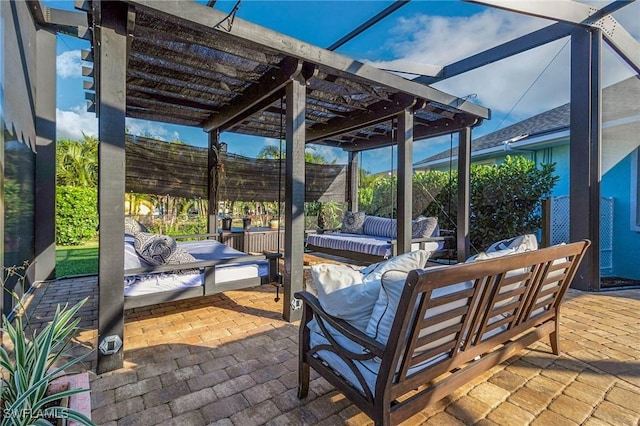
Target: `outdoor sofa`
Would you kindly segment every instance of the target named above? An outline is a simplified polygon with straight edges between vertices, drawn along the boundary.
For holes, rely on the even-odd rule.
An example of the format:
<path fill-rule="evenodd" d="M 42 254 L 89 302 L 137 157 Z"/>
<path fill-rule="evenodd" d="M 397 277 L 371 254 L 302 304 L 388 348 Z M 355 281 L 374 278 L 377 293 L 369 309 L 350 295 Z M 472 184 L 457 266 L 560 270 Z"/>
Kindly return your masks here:
<path fill-rule="evenodd" d="M 377 262 L 397 255 L 397 220 L 389 218 L 367 215 L 363 212 L 346 212 L 340 229 L 322 229 L 307 234 L 306 247 L 308 251 L 320 252 L 351 259 L 367 262 Z M 450 256 L 450 250 L 445 250 L 445 241 L 453 239 L 442 235 L 436 217 L 428 217 L 420 216 L 412 221 L 412 250 L 422 249 L 432 252 L 432 258 Z"/>
<path fill-rule="evenodd" d="M 378 425 L 398 424 L 449 394 L 456 389 L 539 339 L 549 336 L 552 352 L 559 355 L 559 326 L 560 304 L 590 243 L 585 241 L 530 251 L 508 248 L 485 253 L 461 264 L 423 268 L 429 253 L 419 251 L 400 256 L 370 269 L 360 270 L 324 265 L 312 266 L 318 297 L 306 291 L 295 293 L 303 302 L 303 316 L 300 327 L 299 350 L 299 398 L 308 395 L 310 367 L 314 369 L 348 398 Z"/>

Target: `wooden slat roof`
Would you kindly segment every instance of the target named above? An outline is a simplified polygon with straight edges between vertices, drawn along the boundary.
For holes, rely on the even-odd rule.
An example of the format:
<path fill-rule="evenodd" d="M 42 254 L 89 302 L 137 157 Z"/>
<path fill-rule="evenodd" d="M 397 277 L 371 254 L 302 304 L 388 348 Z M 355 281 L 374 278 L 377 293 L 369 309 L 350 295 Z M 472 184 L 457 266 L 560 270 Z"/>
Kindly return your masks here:
<path fill-rule="evenodd" d="M 223 13 L 195 2 L 167 1 L 128 1 L 130 20 L 127 31 L 130 37 L 127 72 L 127 116 L 147 120 L 199 127 L 206 131 L 215 130 L 279 139 L 282 135 L 282 118 L 286 105 L 284 86 L 293 78 L 305 79 L 307 85 L 305 118 L 307 141 L 341 147 L 346 150 L 358 150 L 393 144 L 391 120 L 405 108 L 413 108 L 415 120 L 414 138 L 418 139 L 452 132 L 458 129 L 479 124 L 490 115 L 487 109 L 424 85 L 410 81 L 343 56 L 236 18 L 230 24 Z M 90 14 L 100 13 L 100 4 L 95 2 Z M 94 27 L 94 42 L 100 28 Z M 95 41 L 92 48 L 100 49 Z"/>

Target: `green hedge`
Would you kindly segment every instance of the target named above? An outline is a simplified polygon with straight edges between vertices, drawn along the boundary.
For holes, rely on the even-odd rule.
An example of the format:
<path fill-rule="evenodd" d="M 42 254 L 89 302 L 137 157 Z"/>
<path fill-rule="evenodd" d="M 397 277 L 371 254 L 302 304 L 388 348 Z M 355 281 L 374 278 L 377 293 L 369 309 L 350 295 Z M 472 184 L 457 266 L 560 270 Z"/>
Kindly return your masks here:
<path fill-rule="evenodd" d="M 507 156 L 502 164 L 493 166 L 487 165 L 473 165 L 471 169 L 470 214 L 470 235 L 472 251 L 476 252 L 484 250 L 493 242 L 506 238 L 527 233 L 535 233 L 541 226 L 541 201 L 550 196 L 552 190 L 559 178 L 555 175 L 555 164 L 544 164 L 537 168 L 533 162 L 521 156 Z M 433 216 L 438 216 L 442 227 L 454 229 L 448 225 L 457 218 L 457 174 L 454 173 L 450 185 L 445 186 L 441 192 L 435 197 L 438 203 L 432 203 L 424 213 Z M 445 214 L 444 210 L 450 210 Z"/>
<path fill-rule="evenodd" d="M 94 239 L 97 234 L 98 219 L 97 202 L 97 188 L 92 187 L 57 186 L 56 191 L 56 244 L 71 246 L 75 245 L 79 245 L 88 240 Z"/>
<path fill-rule="evenodd" d="M 549 196 L 559 177 L 554 175 L 555 165 L 542 165 L 538 169 L 534 162 L 520 156 L 508 156 L 501 165 L 473 165 L 471 169 L 471 200 L 470 237 L 473 252 L 484 250 L 494 241 L 526 233 L 535 233 L 541 226 L 540 206 L 543 199 Z M 413 205 L 412 218 L 421 214 L 438 217 L 441 229 L 455 230 L 457 220 L 457 172 L 452 173 L 437 171 L 414 173 L 413 180 Z M 384 176 L 371 181 L 366 187 L 359 190 L 360 209 L 371 215 L 387 217 L 396 217 L 396 194 L 397 178 Z"/>

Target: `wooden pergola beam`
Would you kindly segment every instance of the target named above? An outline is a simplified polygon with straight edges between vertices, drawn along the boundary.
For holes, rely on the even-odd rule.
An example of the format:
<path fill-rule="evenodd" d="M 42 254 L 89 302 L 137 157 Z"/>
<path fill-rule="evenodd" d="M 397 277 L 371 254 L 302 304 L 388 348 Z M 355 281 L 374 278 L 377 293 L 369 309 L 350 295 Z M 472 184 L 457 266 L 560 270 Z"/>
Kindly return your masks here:
<path fill-rule="evenodd" d="M 414 116 L 414 140 L 419 140 L 452 133 L 452 129 L 457 129 L 467 127 L 471 127 L 479 125 L 479 120 L 462 120 L 457 118 L 451 119 L 443 119 L 423 124 Z M 391 138 L 387 135 L 375 135 L 355 144 L 349 144 L 341 145 L 331 140 L 327 140 L 316 143 L 332 146 L 338 146 L 347 152 L 358 151 L 362 151 L 395 145 L 396 141 Z M 347 139 L 351 139 L 351 136 L 346 136 Z"/>
<path fill-rule="evenodd" d="M 219 114 L 213 114 L 204 122 L 203 129 L 207 132 L 216 129 L 223 131 L 259 111 L 268 107 L 280 97 L 283 88 L 302 71 L 302 62 L 290 57 L 287 57 L 280 63 L 278 68 L 274 68 L 268 72 L 256 83 L 248 89 Z"/>
<path fill-rule="evenodd" d="M 403 94 L 399 94 L 388 101 L 379 101 L 371 105 L 368 110 L 350 114 L 343 118 L 337 118 L 330 120 L 325 124 L 316 125 L 307 131 L 307 142 L 310 142 L 327 138 L 370 125 L 382 122 L 394 117 L 400 112 L 413 106 L 418 100 L 414 97 Z"/>

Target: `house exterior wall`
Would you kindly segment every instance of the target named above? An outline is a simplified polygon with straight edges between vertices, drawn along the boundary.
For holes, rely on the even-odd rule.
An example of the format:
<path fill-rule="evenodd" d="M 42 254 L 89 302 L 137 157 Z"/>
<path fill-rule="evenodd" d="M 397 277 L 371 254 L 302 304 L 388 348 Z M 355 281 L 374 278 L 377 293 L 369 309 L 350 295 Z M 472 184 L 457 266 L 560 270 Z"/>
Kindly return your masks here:
<path fill-rule="evenodd" d="M 613 275 L 625 278 L 640 280 L 640 265 L 638 261 L 638 254 L 640 250 L 640 231 L 632 229 L 631 216 L 632 209 L 635 205 L 630 189 L 633 178 L 633 173 L 638 174 L 637 161 L 633 161 L 633 156 L 638 154 L 634 151 L 603 175 L 601 189 L 603 197 L 614 197 L 613 248 Z"/>
<path fill-rule="evenodd" d="M 640 251 L 640 232 L 637 228 L 632 230 L 632 209 L 636 208 L 636 202 L 632 193 L 635 187 L 633 173 L 638 174 L 638 161 L 633 161 L 633 156 L 638 154 L 634 151 L 608 170 L 602 177 L 601 196 L 614 199 L 613 216 L 613 262 L 612 275 L 619 277 L 631 279 L 640 279 L 640 265 L 637 261 L 637 255 Z M 552 191 L 552 196 L 556 197 L 569 195 L 569 144 L 561 141 L 552 147 L 534 149 L 530 152 L 507 152 L 503 154 L 480 158 L 474 158 L 472 164 L 501 164 L 507 155 L 522 155 L 538 164 L 551 162 L 556 164 L 556 175 L 560 178 Z M 448 171 L 448 164 L 440 167 L 432 167 L 432 170 Z"/>

